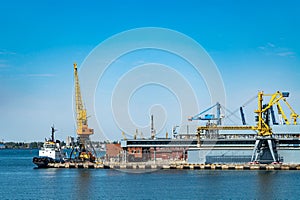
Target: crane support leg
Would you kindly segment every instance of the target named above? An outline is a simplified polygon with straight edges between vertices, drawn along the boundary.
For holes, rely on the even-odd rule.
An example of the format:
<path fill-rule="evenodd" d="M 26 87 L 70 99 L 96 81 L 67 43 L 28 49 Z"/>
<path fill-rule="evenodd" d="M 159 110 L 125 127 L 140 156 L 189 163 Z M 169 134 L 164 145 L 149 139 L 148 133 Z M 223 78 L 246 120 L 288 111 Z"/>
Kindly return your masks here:
<path fill-rule="evenodd" d="M 272 156 L 274 162 L 277 162 L 277 158 L 276 160 L 273 149 L 272 141 L 270 139 L 266 141 L 268 141 L 268 143 L 269 149 Z"/>
<path fill-rule="evenodd" d="M 267 164 L 275 162 L 279 162 L 279 157 L 277 152 L 276 143 L 275 139 L 271 137 L 267 136 L 269 137 L 258 137 L 256 140 L 252 156 L 251 161 L 252 162 L 259 162 L 257 163 Z"/>
<path fill-rule="evenodd" d="M 259 147 L 258 146 L 260 142 L 259 140 L 256 140 L 252 155 L 251 162 L 253 162 L 257 160 L 259 152 Z"/>
<path fill-rule="evenodd" d="M 200 137 L 200 133 L 197 133 L 197 147 L 199 148 L 201 146 Z"/>

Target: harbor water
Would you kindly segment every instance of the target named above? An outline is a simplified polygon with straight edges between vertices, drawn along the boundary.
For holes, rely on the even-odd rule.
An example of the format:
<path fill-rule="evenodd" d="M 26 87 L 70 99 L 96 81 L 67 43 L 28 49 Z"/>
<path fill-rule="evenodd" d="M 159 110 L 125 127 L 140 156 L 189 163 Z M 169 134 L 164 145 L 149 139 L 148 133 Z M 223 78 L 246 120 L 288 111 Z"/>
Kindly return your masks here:
<path fill-rule="evenodd" d="M 9 150 L 5 149 L 0 151 L 0 182 L 1 186 L 0 195 L 1 199 L 110 199 L 217 199 L 299 199 L 300 191 L 300 171 L 263 171 L 213 170 L 157 170 L 152 172 L 142 173 L 130 173 L 122 171 L 109 169 L 36 169 L 31 158 L 38 155 L 38 150 Z M 144 172 L 142 171 L 131 171 L 134 172 Z"/>

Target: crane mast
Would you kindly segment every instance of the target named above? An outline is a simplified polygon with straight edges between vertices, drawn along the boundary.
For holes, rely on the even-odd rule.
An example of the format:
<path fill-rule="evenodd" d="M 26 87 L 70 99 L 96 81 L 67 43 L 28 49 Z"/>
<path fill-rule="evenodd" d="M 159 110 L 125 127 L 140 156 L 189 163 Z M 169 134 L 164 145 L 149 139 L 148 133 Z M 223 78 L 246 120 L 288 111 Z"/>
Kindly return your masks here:
<path fill-rule="evenodd" d="M 81 138 L 86 138 L 93 134 L 94 132 L 94 130 L 88 127 L 87 118 L 87 113 L 85 108 L 84 107 L 83 103 L 80 89 L 80 85 L 78 76 L 77 65 L 78 64 L 74 63 L 74 69 L 75 87 L 75 95 L 76 111 L 76 115 L 77 135 Z"/>

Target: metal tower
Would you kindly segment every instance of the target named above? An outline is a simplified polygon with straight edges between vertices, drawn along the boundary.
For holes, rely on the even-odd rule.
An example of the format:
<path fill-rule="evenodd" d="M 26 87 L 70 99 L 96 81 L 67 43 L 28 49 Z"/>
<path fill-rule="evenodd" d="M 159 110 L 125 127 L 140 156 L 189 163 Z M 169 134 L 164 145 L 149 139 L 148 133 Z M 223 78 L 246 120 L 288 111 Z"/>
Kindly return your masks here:
<path fill-rule="evenodd" d="M 74 71 L 75 91 L 75 96 L 76 116 L 76 122 L 77 128 L 76 132 L 78 136 L 78 140 L 81 152 L 86 152 L 87 150 L 87 144 L 91 144 L 91 148 L 93 148 L 89 139 L 89 136 L 93 134 L 94 132 L 94 130 L 88 127 L 87 114 L 86 110 L 83 104 L 80 88 L 79 78 L 78 77 L 77 65 L 78 64 L 74 63 Z"/>

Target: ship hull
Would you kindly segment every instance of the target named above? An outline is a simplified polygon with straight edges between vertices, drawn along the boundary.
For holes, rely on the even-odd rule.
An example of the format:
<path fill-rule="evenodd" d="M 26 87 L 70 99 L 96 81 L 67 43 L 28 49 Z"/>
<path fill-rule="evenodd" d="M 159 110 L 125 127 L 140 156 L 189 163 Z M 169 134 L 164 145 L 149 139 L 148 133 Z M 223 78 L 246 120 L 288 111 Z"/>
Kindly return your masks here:
<path fill-rule="evenodd" d="M 51 163 L 55 162 L 55 160 L 49 157 L 35 157 L 33 158 L 33 162 L 36 166 L 37 165 L 38 168 L 47 168 L 49 163 Z"/>

